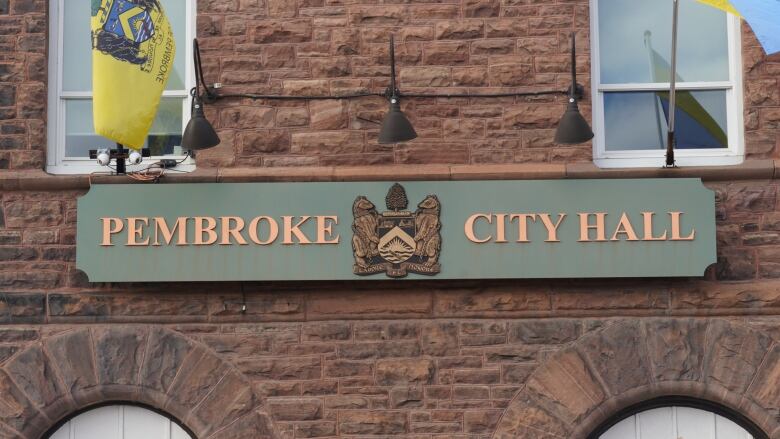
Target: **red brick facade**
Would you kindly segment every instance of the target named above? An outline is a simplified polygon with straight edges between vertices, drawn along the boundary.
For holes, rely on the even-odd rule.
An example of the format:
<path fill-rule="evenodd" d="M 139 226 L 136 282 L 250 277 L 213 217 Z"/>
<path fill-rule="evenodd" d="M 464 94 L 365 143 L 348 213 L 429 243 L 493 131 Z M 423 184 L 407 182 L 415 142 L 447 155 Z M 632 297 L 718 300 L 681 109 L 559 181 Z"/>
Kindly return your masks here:
<path fill-rule="evenodd" d="M 87 176 L 49 176 L 42 172 L 45 153 L 47 10 L 44 0 L 0 0 L 0 324 L 0 437 L 40 438 L 51 426 L 76 411 L 107 400 L 143 403 L 176 417 L 200 439 L 217 438 L 582 438 L 624 406 L 659 395 L 686 395 L 716 402 L 743 414 L 772 438 L 780 437 L 780 392 L 780 209 L 775 159 L 780 145 L 780 57 L 766 58 L 745 25 L 743 46 L 747 162 L 733 168 L 599 171 L 591 165 L 591 145 L 569 147 L 552 144 L 553 129 L 564 108 L 562 99 L 530 98 L 490 100 L 416 99 L 403 102 L 421 137 L 407 145 L 378 146 L 376 124 L 386 109 L 383 99 L 317 102 L 226 101 L 207 108 L 224 144 L 199 156 L 197 172 L 169 179 L 187 182 L 291 180 L 611 178 L 680 175 L 703 177 L 717 195 L 718 261 L 701 279 L 443 282 L 92 284 L 75 267 L 76 198 L 89 188 Z M 225 82 L 225 90 L 270 93 L 341 93 L 382 90 L 388 83 L 387 37 L 397 35 L 401 88 L 406 91 L 494 91 L 496 87 L 567 88 L 568 32 L 577 31 L 581 81 L 589 81 L 587 1 L 456 0 L 439 3 L 416 1 L 395 4 L 326 0 L 198 0 L 198 29 L 208 80 Z"/>

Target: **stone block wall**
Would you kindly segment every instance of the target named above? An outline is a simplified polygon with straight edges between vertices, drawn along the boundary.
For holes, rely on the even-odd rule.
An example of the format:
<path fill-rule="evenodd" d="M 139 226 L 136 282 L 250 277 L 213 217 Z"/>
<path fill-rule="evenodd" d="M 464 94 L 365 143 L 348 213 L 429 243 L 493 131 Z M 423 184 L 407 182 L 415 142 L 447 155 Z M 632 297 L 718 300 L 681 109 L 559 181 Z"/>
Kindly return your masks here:
<path fill-rule="evenodd" d="M 63 416 L 94 403 L 109 400 L 136 401 L 167 411 L 202 438 L 243 437 L 282 438 L 339 437 L 427 439 L 506 438 L 582 438 L 613 412 L 645 397 L 686 393 L 738 409 L 775 438 L 780 401 L 774 392 L 780 334 L 780 283 L 778 276 L 777 184 L 773 181 L 708 182 L 716 192 L 719 260 L 702 278 L 596 280 L 434 281 L 351 283 L 235 283 L 93 284 L 74 266 L 75 200 L 83 191 L 8 191 L 0 195 L 0 386 L 0 431 L 11 437 L 36 438 Z"/>
<path fill-rule="evenodd" d="M 64 416 L 101 401 L 136 401 L 168 412 L 202 438 L 401 438 L 406 439 L 581 438 L 615 411 L 645 397 L 681 393 L 717 402 L 741 412 L 773 437 L 779 437 L 780 397 L 777 392 L 780 329 L 780 209 L 777 180 L 707 181 L 716 194 L 718 261 L 702 278 L 446 282 L 437 280 L 413 282 L 93 284 L 75 266 L 76 198 L 86 191 L 57 188 L 66 180 L 41 176 L 46 145 L 46 0 L 0 0 L 0 177 L 0 251 L 0 437 L 37 438 Z M 396 34 L 400 85 L 407 92 L 439 92 L 564 89 L 568 86 L 568 34 L 574 31 L 578 37 L 580 82 L 589 83 L 589 16 L 587 1 L 532 2 L 487 0 L 415 1 L 388 4 L 371 1 L 303 0 L 198 0 L 198 29 L 208 80 L 223 82 L 225 92 L 339 94 L 383 90 L 388 84 L 388 36 Z M 232 100 L 207 107 L 224 145 L 199 155 L 198 167 L 406 166 L 410 173 L 424 172 L 426 164 L 590 163 L 591 145 L 564 147 L 550 141 L 565 102 L 557 97 L 494 99 L 409 99 L 403 105 L 421 136 L 412 143 L 387 147 L 376 144 L 377 125 L 388 105 L 381 99 L 286 102 Z M 749 160 L 778 159 L 780 126 L 779 57 L 766 57 L 746 25 L 743 32 L 746 150 Z M 38 182 L 34 191 L 8 181 L 26 176 Z"/>
<path fill-rule="evenodd" d="M 388 35 L 396 35 L 400 87 L 407 92 L 495 92 L 501 90 L 566 90 L 569 85 L 569 33 L 577 34 L 579 80 L 590 96 L 589 15 L 587 0 L 538 2 L 486 0 L 416 1 L 390 4 L 369 0 L 343 2 L 332 0 L 199 0 L 197 25 L 208 82 L 223 82 L 223 91 L 281 94 L 346 94 L 358 92 L 383 92 L 389 83 Z M 348 166 L 353 165 L 430 164 L 562 163 L 591 162 L 591 145 L 565 146 L 552 143 L 554 129 L 566 106 L 563 96 L 535 97 L 491 99 L 405 99 L 403 107 L 421 136 L 413 142 L 392 146 L 377 145 L 378 123 L 388 107 L 383 97 L 348 100 L 279 102 L 233 99 L 208 107 L 207 113 L 222 137 L 223 145 L 200 155 L 200 167 Z M 0 0 L 0 170 L 42 169 L 46 147 L 47 27 L 47 0 Z M 779 56 L 766 57 L 746 24 L 743 33 L 746 149 L 748 159 L 777 158 L 780 121 L 780 96 L 778 90 Z M 587 96 L 581 107 L 587 117 L 591 107 Z"/>

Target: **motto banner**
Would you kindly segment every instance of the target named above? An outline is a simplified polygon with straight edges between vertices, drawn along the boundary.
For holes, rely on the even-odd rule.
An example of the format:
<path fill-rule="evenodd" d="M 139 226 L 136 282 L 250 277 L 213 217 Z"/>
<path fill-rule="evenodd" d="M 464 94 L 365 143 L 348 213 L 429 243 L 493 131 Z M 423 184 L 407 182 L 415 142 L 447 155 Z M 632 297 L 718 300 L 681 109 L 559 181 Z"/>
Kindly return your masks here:
<path fill-rule="evenodd" d="M 77 236 L 77 265 L 94 282 L 286 280 L 566 278 L 703 276 L 705 268 L 716 261 L 714 193 L 704 187 L 699 179 L 604 180 L 383 182 L 335 183 L 237 183 L 133 185 L 96 185 L 78 201 Z"/>

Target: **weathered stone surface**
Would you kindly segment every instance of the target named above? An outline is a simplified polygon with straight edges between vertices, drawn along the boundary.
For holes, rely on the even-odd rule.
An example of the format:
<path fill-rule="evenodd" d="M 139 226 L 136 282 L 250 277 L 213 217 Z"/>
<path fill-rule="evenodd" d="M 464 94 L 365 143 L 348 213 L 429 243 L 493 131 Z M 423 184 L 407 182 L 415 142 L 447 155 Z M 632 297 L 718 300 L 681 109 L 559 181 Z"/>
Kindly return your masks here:
<path fill-rule="evenodd" d="M 319 379 L 321 376 L 321 362 L 319 358 L 300 357 L 298 358 L 262 359 L 241 361 L 238 366 L 244 373 L 253 378 L 281 380 Z"/>
<path fill-rule="evenodd" d="M 61 201 L 12 201 L 5 204 L 5 220 L 7 227 L 24 229 L 30 227 L 45 227 L 56 226 L 62 223 L 64 216 Z"/>
<path fill-rule="evenodd" d="M 45 342 L 46 350 L 51 358 L 52 364 L 54 364 L 63 383 L 64 391 L 69 392 L 77 401 L 98 384 L 97 373 L 95 369 L 93 350 L 90 333 L 86 328 L 63 333 L 49 338 Z"/>
<path fill-rule="evenodd" d="M 239 373 L 235 371 L 230 371 L 205 398 L 191 415 L 189 421 L 192 423 L 196 422 L 202 425 L 203 435 L 216 431 L 251 412 L 257 406 L 258 402 L 255 398 L 251 388 Z"/>
<path fill-rule="evenodd" d="M 267 414 L 257 411 L 243 417 L 211 436 L 212 439 L 275 439 L 276 434 L 271 420 Z"/>
<path fill-rule="evenodd" d="M 338 130 L 347 128 L 348 124 L 348 103 L 344 100 L 320 100 L 310 102 L 309 106 L 310 110 L 310 128 L 316 130 Z"/>
<path fill-rule="evenodd" d="M 253 39 L 255 43 L 297 43 L 311 41 L 312 37 L 312 28 L 310 22 L 306 20 L 296 20 L 290 21 L 274 20 L 270 20 L 259 23 L 254 29 L 254 37 Z"/>
<path fill-rule="evenodd" d="M 615 325 L 585 336 L 579 344 L 579 349 L 587 356 L 606 384 L 611 394 L 618 395 L 628 390 L 650 382 L 650 374 L 646 351 L 645 337 L 637 323 L 635 322 Z M 621 364 L 619 368 L 614 367 L 615 364 Z"/>
<path fill-rule="evenodd" d="M 329 377 L 363 376 L 371 376 L 373 369 L 371 363 L 357 361 L 343 360 L 327 361 L 324 370 L 324 374 Z"/>
<path fill-rule="evenodd" d="M 406 357 L 414 357 L 419 356 L 421 351 L 419 343 L 415 342 L 392 342 L 370 343 L 348 344 L 338 346 L 338 355 L 343 358 L 358 359 L 381 358 Z"/>
<path fill-rule="evenodd" d="M 145 349 L 148 334 L 144 329 L 129 327 L 125 328 L 114 327 L 110 328 L 99 328 L 93 331 L 94 347 L 98 378 L 101 384 L 108 384 L 131 385 L 137 384 Z"/>
<path fill-rule="evenodd" d="M 521 392 L 508 408 L 502 417 L 495 431 L 494 437 L 504 439 L 524 438 L 545 439 L 569 437 L 569 431 L 566 425 L 535 399 L 527 392 Z"/>
<path fill-rule="evenodd" d="M 581 327 L 580 323 L 574 320 L 530 320 L 510 324 L 509 342 L 518 342 L 528 344 L 561 344 L 573 341 L 577 339 L 581 332 Z"/>
<path fill-rule="evenodd" d="M 45 300 L 45 296 L 40 294 L 14 293 L 12 294 L 3 294 L 0 298 L 0 322 L 11 323 L 29 323 L 42 322 L 45 317 L 45 311 L 46 307 Z M 0 287 L 2 284 L 2 279 L 0 276 Z M 35 279 L 41 279 L 36 276 Z"/>
<path fill-rule="evenodd" d="M 502 410 L 481 410 L 479 411 L 469 411 L 464 414 L 464 429 L 467 433 L 480 434 L 488 434 L 493 432 L 497 424 L 502 413 Z"/>
<path fill-rule="evenodd" d="M 407 418 L 405 412 L 375 411 L 346 411 L 341 413 L 339 420 L 339 430 L 342 434 L 353 435 L 383 435 L 404 433 L 408 430 Z"/>
<path fill-rule="evenodd" d="M 369 401 L 366 397 L 347 395 L 337 395 L 335 396 L 327 396 L 324 401 L 325 409 L 330 410 L 347 410 L 364 409 L 369 408 Z"/>
<path fill-rule="evenodd" d="M 697 381 L 701 379 L 701 371 L 705 347 L 706 322 L 694 320 L 671 319 L 669 320 L 663 319 L 650 321 L 645 324 L 648 352 L 652 370 L 657 381 Z"/>
<path fill-rule="evenodd" d="M 331 421 L 316 421 L 314 422 L 297 422 L 295 428 L 295 433 L 296 437 L 305 438 L 310 438 L 334 436 L 336 435 L 336 423 Z"/>
<path fill-rule="evenodd" d="M 590 412 L 605 398 L 605 393 L 579 353 L 571 349 L 567 349 L 558 353 L 550 361 L 548 365 L 532 375 L 528 382 L 527 387 L 534 396 L 546 402 L 556 414 L 569 422 Z"/>
<path fill-rule="evenodd" d="M 420 359 L 418 360 L 382 360 L 376 363 L 376 380 L 379 385 L 393 385 L 414 383 L 421 384 L 431 384 L 435 370 L 433 360 Z"/>
<path fill-rule="evenodd" d="M 43 351 L 40 346 L 32 346 L 22 352 L 11 360 L 5 367 L 8 374 L 29 399 L 33 403 L 51 413 L 59 413 L 64 414 L 67 409 L 61 400 L 58 408 L 50 407 L 62 397 L 63 393 L 58 384 L 58 380 L 53 369 L 53 364 Z"/>
<path fill-rule="evenodd" d="M 0 412 L 0 421 L 20 432 L 35 427 L 37 422 L 44 422 L 33 406 L 24 395 L 13 383 L 6 373 L 0 371 L 0 404 L 3 408 Z"/>
<path fill-rule="evenodd" d="M 410 387 L 395 387 L 390 390 L 390 408 L 398 409 L 422 407 L 424 403 L 423 401 L 424 397 L 423 386 L 412 386 Z"/>
<path fill-rule="evenodd" d="M 436 39 L 470 39 L 479 38 L 484 35 L 484 22 L 480 20 L 467 20 L 463 21 L 442 21 L 436 23 L 435 34 Z"/>
<path fill-rule="evenodd" d="M 266 336 L 257 335 L 235 334 L 207 334 L 202 337 L 202 341 L 211 348 L 215 350 L 218 354 L 231 355 L 251 356 L 260 355 L 271 352 L 271 338 Z"/>
<path fill-rule="evenodd" d="M 168 392 L 187 355 L 192 351 L 193 343 L 180 334 L 165 330 L 156 328 L 150 331 L 148 347 L 144 360 L 144 364 L 141 373 L 141 381 L 144 385 L 164 393 Z"/>
<path fill-rule="evenodd" d="M 443 356 L 454 355 L 458 353 L 458 330 L 457 325 L 450 323 L 431 323 L 423 326 L 422 331 L 422 349 L 424 354 L 434 356 Z"/>
<path fill-rule="evenodd" d="M 734 392 L 741 394 L 747 389 L 767 352 L 771 344 L 771 338 L 767 335 L 744 327 L 731 324 L 723 320 L 712 320 L 707 336 L 706 343 L 710 346 L 704 361 L 704 380 L 713 381 Z"/>
<path fill-rule="evenodd" d="M 216 357 L 201 348 L 192 350 L 184 359 L 182 367 L 172 383 L 168 394 L 176 404 L 189 410 L 195 407 L 213 388 L 223 377 L 227 371 L 227 366 Z"/>

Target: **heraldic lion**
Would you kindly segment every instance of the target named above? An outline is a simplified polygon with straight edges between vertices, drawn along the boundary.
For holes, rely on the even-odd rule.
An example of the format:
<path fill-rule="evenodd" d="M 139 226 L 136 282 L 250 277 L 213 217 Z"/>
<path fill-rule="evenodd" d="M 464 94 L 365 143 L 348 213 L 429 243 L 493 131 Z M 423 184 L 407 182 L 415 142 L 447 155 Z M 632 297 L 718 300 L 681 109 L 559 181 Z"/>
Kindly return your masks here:
<path fill-rule="evenodd" d="M 440 233 L 441 225 L 439 215 L 440 215 L 441 205 L 436 195 L 428 195 L 422 202 L 418 204 L 418 208 L 415 214 L 415 222 L 416 234 L 414 238 L 416 244 L 415 255 L 419 256 L 423 256 L 428 258 L 424 265 L 428 267 L 432 267 L 437 263 L 439 254 L 441 247 L 441 238 Z"/>
<path fill-rule="evenodd" d="M 370 265 L 368 259 L 379 254 L 377 246 L 379 241 L 377 233 L 379 215 L 373 203 L 364 196 L 360 196 L 353 202 L 353 212 L 354 220 L 352 226 L 353 233 L 352 244 L 356 264 L 364 269 Z"/>

